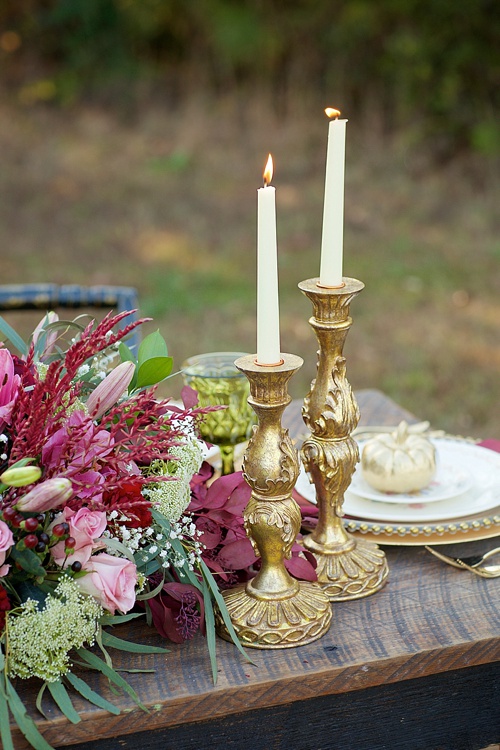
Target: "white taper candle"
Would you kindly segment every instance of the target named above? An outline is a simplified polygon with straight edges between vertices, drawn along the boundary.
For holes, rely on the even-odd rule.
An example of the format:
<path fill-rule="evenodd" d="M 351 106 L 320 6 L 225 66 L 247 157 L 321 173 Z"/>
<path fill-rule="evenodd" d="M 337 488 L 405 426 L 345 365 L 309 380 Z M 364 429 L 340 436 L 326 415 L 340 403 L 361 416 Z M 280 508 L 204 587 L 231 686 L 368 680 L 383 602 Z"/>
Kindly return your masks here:
<path fill-rule="evenodd" d="M 279 363 L 281 359 L 280 346 L 278 280 L 275 189 L 271 184 L 273 166 L 271 154 L 269 156 L 264 175 L 265 186 L 257 190 L 258 200 L 257 267 L 257 363 L 264 365 L 271 365 Z"/>
<path fill-rule="evenodd" d="M 328 109 L 324 111 L 330 116 L 335 118 L 330 121 L 329 126 L 326 167 L 323 221 L 321 253 L 320 278 L 320 285 L 327 287 L 337 287 L 342 285 L 343 267 L 344 192 L 345 154 L 346 125 L 347 121 L 338 119 L 340 114 L 338 110 Z"/>

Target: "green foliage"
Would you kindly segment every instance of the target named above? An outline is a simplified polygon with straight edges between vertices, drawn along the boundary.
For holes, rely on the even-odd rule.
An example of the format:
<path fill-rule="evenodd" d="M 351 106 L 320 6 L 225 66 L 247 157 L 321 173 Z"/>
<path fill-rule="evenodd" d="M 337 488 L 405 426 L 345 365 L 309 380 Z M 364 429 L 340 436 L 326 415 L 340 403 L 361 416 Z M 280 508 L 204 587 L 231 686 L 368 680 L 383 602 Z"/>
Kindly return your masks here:
<path fill-rule="evenodd" d="M 18 51 L 11 55 L 12 61 L 23 54 L 36 55 L 46 75 L 36 81 L 26 81 L 25 100 L 57 99 L 64 101 L 102 89 L 125 95 L 129 81 L 141 78 L 161 82 L 163 95 L 168 81 L 177 92 L 183 90 L 182 76 L 214 91 L 226 91 L 243 84 L 258 84 L 270 87 L 277 105 L 306 91 L 344 108 L 353 116 L 375 110 L 387 129 L 413 126 L 419 135 L 431 135 L 439 157 L 452 147 L 471 147 L 485 154 L 498 153 L 498 131 L 493 114 L 500 103 L 498 80 L 500 64 L 500 6 L 496 0 L 377 0 L 287 0 L 157 0 L 30 0 L 22 10 L 11 9 L 7 21 L 23 41 Z"/>
<path fill-rule="evenodd" d="M 119 346 L 119 350 L 122 361 L 132 361 L 136 366 L 135 373 L 129 387 L 130 392 L 136 389 L 140 389 L 154 385 L 162 381 L 171 373 L 173 365 L 173 358 L 168 356 L 167 344 L 158 330 L 150 334 L 143 340 L 139 348 L 137 359 L 126 345 L 121 342 Z"/>

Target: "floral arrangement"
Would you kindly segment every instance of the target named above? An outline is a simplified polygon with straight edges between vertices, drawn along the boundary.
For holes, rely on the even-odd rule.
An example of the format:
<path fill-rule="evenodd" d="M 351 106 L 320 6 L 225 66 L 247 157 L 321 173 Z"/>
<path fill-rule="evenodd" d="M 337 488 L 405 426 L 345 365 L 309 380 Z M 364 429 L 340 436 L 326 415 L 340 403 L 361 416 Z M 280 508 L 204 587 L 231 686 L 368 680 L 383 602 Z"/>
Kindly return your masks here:
<path fill-rule="evenodd" d="M 100 323 L 64 322 L 49 312 L 35 331 L 28 347 L 1 317 L 0 331 L 19 350 L 21 357 L 0 346 L 0 737 L 4 748 L 12 748 L 10 714 L 33 748 L 50 748 L 26 710 L 16 689 L 18 679 L 38 678 L 42 682 L 36 706 L 41 710 L 46 690 L 71 722 L 80 720 L 71 702 L 71 689 L 115 714 L 120 711 L 72 671 L 72 653 L 89 668 L 98 670 L 141 705 L 139 697 L 111 665 L 108 647 L 150 653 L 166 649 L 126 643 L 105 628 L 144 615 L 160 634 L 177 643 L 202 630 L 205 634 L 216 679 L 214 607 L 218 608 L 236 645 L 241 650 L 211 571 L 219 573 L 225 586 L 244 574 L 240 569 L 256 562 L 248 550 L 243 564 L 235 562 L 234 548 L 245 544 L 241 515 L 247 496 L 241 474 L 219 480 L 207 489 L 208 470 L 202 467 L 202 453 L 195 426 L 206 410 L 196 408 L 197 395 L 188 388 L 183 391 L 183 408 L 155 398 L 155 385 L 169 375 L 173 366 L 164 340 L 157 331 L 143 339 L 136 357 L 123 341 L 144 320 L 125 325 L 127 313 L 106 316 Z"/>

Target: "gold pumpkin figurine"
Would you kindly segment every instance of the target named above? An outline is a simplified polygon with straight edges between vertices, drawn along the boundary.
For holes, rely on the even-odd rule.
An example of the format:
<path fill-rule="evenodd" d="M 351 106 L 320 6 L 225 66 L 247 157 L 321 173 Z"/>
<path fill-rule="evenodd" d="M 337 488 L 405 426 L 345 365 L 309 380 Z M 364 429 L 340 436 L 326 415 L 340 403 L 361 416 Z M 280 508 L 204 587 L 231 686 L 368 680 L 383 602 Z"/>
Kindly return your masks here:
<path fill-rule="evenodd" d="M 380 434 L 370 439 L 363 448 L 361 462 L 362 472 L 365 480 L 378 491 L 390 493 L 403 493 L 416 492 L 427 486 L 433 478 L 436 472 L 436 449 L 430 440 L 421 434 L 410 432 L 407 423 L 403 420 L 394 432 L 386 434 Z"/>

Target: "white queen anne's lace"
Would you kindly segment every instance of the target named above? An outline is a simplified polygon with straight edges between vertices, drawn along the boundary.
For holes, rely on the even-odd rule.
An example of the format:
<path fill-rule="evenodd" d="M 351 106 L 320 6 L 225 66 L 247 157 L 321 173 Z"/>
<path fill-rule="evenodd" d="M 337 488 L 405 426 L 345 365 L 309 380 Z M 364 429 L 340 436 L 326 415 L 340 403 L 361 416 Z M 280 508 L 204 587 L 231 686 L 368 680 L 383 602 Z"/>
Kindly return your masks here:
<path fill-rule="evenodd" d="M 85 643 L 93 645 L 98 627 L 98 621 L 104 612 L 101 606 L 91 597 L 83 595 L 74 581 L 66 576 L 59 583 L 53 595 L 48 596 L 43 609 L 34 601 L 30 599 L 8 615 L 7 663 L 9 675 L 24 678 L 35 676 L 47 682 L 53 682 L 70 670 L 71 665 L 69 654 L 72 649 L 82 647 Z"/>

